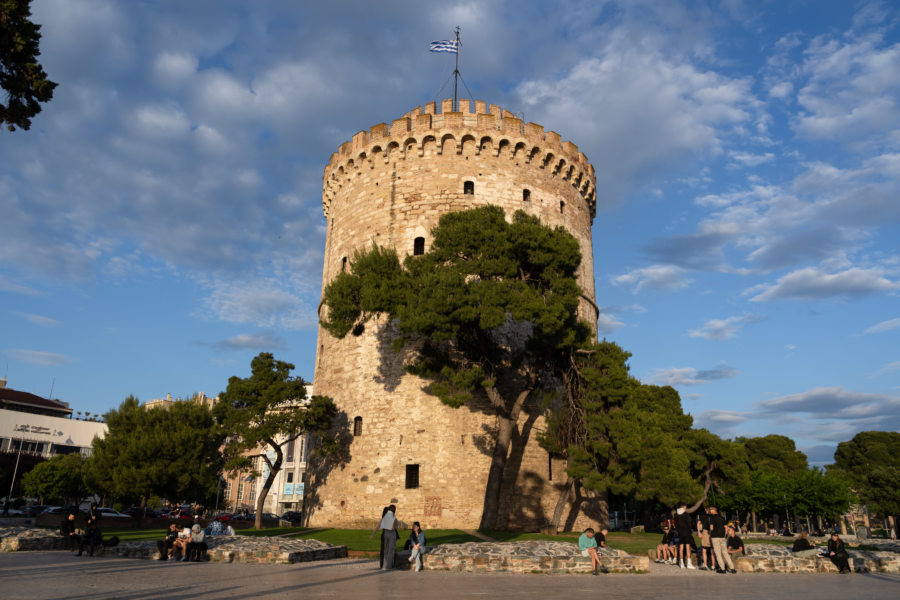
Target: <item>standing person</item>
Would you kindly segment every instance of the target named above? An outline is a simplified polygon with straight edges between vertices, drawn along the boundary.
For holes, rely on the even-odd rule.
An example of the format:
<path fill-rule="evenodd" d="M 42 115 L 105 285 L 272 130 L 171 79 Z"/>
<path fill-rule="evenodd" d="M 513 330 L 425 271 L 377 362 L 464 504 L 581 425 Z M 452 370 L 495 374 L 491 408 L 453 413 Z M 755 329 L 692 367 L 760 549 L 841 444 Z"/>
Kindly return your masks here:
<path fill-rule="evenodd" d="M 383 568 L 384 561 L 385 539 L 385 532 L 381 529 L 381 524 L 385 516 L 389 511 L 389 506 L 385 506 L 383 509 L 381 519 L 376 522 L 376 526 L 370 536 L 370 541 L 376 532 L 381 532 L 380 539 L 380 554 L 379 569 Z"/>
<path fill-rule="evenodd" d="M 80 539 L 76 532 L 75 522 L 76 510 L 73 506 L 68 511 L 67 515 L 61 523 L 61 534 L 68 543 L 70 551 L 75 551 L 77 546 L 80 546 Z"/>
<path fill-rule="evenodd" d="M 390 505 L 387 512 L 382 519 L 380 526 L 385 540 L 384 547 L 384 554 L 383 569 L 389 571 L 393 569 L 396 550 L 397 532 L 396 505 Z"/>
<path fill-rule="evenodd" d="M 99 529 L 99 522 L 101 515 L 98 506 L 96 502 L 92 502 L 88 511 L 86 519 L 88 526 L 93 522 L 97 522 L 97 526 Z"/>
<path fill-rule="evenodd" d="M 716 507 L 709 507 L 710 536 L 713 550 L 717 564 L 716 572 L 725 574 L 727 566 L 727 572 L 736 573 L 732 560 L 726 548 L 725 531 L 725 522 L 723 517 L 719 515 Z"/>
<path fill-rule="evenodd" d="M 713 569 L 716 565 L 712 549 L 710 534 L 710 530 L 709 509 L 705 507 L 699 516 L 697 523 L 697 530 L 700 535 L 701 541 L 701 548 L 699 553 L 700 561 L 699 570 Z"/>
<path fill-rule="evenodd" d="M 676 511 L 675 523 L 676 527 L 676 531 L 679 538 L 679 542 L 677 554 L 679 559 L 679 564 L 680 568 L 695 569 L 691 561 L 691 544 L 693 535 L 691 514 L 687 512 L 687 507 L 686 503 L 682 503 Z"/>
<path fill-rule="evenodd" d="M 579 538 L 579 547 L 583 556 L 590 557 L 591 559 L 593 569 L 592 574 L 597 576 L 601 566 L 597 550 L 597 541 L 595 538 L 595 533 L 593 529 L 588 527 Z"/>
<path fill-rule="evenodd" d="M 828 555 L 833 564 L 839 568 L 840 573 L 852 573 L 849 563 L 849 556 L 846 550 L 843 542 L 840 538 L 838 532 L 834 530 L 828 543 Z"/>
<path fill-rule="evenodd" d="M 415 570 L 417 572 L 421 571 L 423 564 L 422 556 L 426 550 L 426 543 L 425 534 L 417 520 L 413 525 L 409 538 L 411 549 L 411 554 L 409 560 L 410 564 L 415 561 L 416 565 Z"/>

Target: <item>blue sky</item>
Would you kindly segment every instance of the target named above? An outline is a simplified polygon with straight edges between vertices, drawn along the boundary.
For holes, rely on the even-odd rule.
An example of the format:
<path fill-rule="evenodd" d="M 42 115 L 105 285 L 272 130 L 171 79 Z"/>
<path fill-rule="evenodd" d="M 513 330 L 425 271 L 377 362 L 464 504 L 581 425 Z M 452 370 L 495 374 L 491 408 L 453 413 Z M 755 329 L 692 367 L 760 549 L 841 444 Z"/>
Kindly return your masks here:
<path fill-rule="evenodd" d="M 427 44 L 462 28 L 461 70 L 473 97 L 503 106 L 577 143 L 597 169 L 598 210 L 593 229 L 600 332 L 632 352 L 632 372 L 644 381 L 675 386 L 696 423 L 725 436 L 781 433 L 792 436 L 815 462 L 829 461 L 836 443 L 866 429 L 900 430 L 900 10 L 891 2 L 438 2 L 132 2 L 36 0 L 32 15 L 43 27 L 41 63 L 59 86 L 30 131 L 0 134 L 0 354 L 11 387 L 67 400 L 75 410 L 103 413 L 132 393 L 142 399 L 223 391 L 230 375 L 247 375 L 251 357 L 266 349 L 312 378 L 324 240 L 320 179 L 328 156 L 355 133 L 435 98 L 453 67 L 452 55 L 430 54 Z"/>

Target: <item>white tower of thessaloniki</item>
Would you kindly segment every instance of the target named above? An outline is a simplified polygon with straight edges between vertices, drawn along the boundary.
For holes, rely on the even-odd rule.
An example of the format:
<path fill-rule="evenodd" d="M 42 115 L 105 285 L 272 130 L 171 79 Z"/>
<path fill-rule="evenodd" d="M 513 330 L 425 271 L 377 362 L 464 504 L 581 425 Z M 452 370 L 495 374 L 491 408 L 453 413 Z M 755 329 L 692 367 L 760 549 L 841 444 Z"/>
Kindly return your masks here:
<path fill-rule="evenodd" d="M 578 277 L 582 290 L 579 316 L 595 326 L 598 316 L 594 293 L 591 229 L 596 207 L 594 170 L 576 145 L 534 123 L 525 123 L 497 105 L 462 100 L 454 113 L 451 100 L 413 109 L 389 125 L 383 123 L 358 133 L 331 156 L 323 177 L 323 212 L 328 222 L 322 287 L 348 266 L 354 252 L 376 244 L 395 248 L 400 255 L 425 252 L 430 246 L 430 234 L 442 214 L 490 204 L 502 207 L 509 219 L 519 209 L 539 217 L 544 224 L 564 227 L 580 244 L 582 259 Z M 420 521 L 425 528 L 477 528 L 480 524 L 497 420 L 485 399 L 454 410 L 422 390 L 426 382 L 403 371 L 402 356 L 391 351 L 392 329 L 384 320 L 369 324 L 362 336 L 336 339 L 320 327 L 314 377 L 316 393 L 331 397 L 345 415 L 348 445 L 339 457 L 310 459 L 304 504 L 310 526 L 371 527 L 387 503 L 398 505 L 398 517 L 407 522 Z M 548 523 L 564 481 L 564 461 L 552 459 L 535 440 L 544 423 L 539 410 L 523 410 L 505 467 L 500 514 L 510 528 L 538 528 Z M 596 521 L 571 509 L 564 516 L 565 524 L 574 528 Z"/>

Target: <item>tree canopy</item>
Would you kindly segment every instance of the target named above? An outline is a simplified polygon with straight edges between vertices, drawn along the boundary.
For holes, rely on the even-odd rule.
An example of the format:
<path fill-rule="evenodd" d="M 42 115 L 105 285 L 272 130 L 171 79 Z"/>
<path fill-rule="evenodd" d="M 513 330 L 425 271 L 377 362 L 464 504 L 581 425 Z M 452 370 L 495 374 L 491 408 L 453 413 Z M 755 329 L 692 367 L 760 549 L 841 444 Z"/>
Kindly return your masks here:
<path fill-rule="evenodd" d="M 0 86 L 6 93 L 5 103 L 0 103 L 0 123 L 6 123 L 8 130 L 13 131 L 18 127 L 25 130 L 30 129 L 32 117 L 41 111 L 40 103 L 51 101 L 56 84 L 50 80 L 37 60 L 39 54 L 40 26 L 30 20 L 30 0 L 0 0 Z"/>
<path fill-rule="evenodd" d="M 22 478 L 22 487 L 26 495 L 38 498 L 42 501 L 53 501 L 62 500 L 64 504 L 76 504 L 89 493 L 86 481 L 86 459 L 80 454 L 74 453 L 54 457 L 45 462 L 37 464 L 32 470 L 25 473 Z"/>
<path fill-rule="evenodd" d="M 857 434 L 849 441 L 839 443 L 834 456 L 835 462 L 829 469 L 840 473 L 849 480 L 862 501 L 868 504 L 872 510 L 884 515 L 900 516 L 900 433 L 884 431 L 865 431 Z"/>
<path fill-rule="evenodd" d="M 493 451 L 481 526 L 494 527 L 499 516 L 500 487 L 517 419 L 531 393 L 558 375 L 558 366 L 568 360 L 569 350 L 591 338 L 591 328 L 576 318 L 581 291 L 576 276 L 581 257 L 577 240 L 562 228 L 545 227 L 537 218 L 518 210 L 508 223 L 502 209 L 493 205 L 441 215 L 428 253 L 406 257 L 402 264 L 395 250 L 377 247 L 355 253 L 348 272 L 341 272 L 323 291 L 323 302 L 329 309 L 321 325 L 334 336 L 359 335 L 373 317 L 385 317 L 402 334 L 394 349 L 415 348 L 415 358 L 407 364 L 407 370 L 430 381 L 427 390 L 449 406 L 459 407 L 484 394 L 499 417 L 499 429 Z"/>
<path fill-rule="evenodd" d="M 307 398 L 306 383 L 301 377 L 292 376 L 293 364 L 277 360 L 271 353 L 261 353 L 251 360 L 251 376 L 246 378 L 231 376 L 226 391 L 220 394 L 214 413 L 222 432 L 227 438 L 222 451 L 225 461 L 224 469 L 233 472 L 250 470 L 253 457 L 259 457 L 269 470 L 261 492 L 257 499 L 255 527 L 260 528 L 265 499 L 283 463 L 282 446 L 307 432 L 318 435 L 321 439 L 323 451 L 329 451 L 331 441 L 326 435 L 338 411 L 331 399 L 321 396 Z"/>
<path fill-rule="evenodd" d="M 143 506 L 148 498 L 155 495 L 177 500 L 189 499 L 205 501 L 215 493 L 222 462 L 220 447 L 224 436 L 213 420 L 210 410 L 204 405 L 189 401 L 175 402 L 167 409 L 142 407 L 135 396 L 130 396 L 117 407 L 103 415 L 109 431 L 104 438 L 95 438 L 89 472 L 91 479 L 100 490 L 124 501 L 140 501 Z"/>

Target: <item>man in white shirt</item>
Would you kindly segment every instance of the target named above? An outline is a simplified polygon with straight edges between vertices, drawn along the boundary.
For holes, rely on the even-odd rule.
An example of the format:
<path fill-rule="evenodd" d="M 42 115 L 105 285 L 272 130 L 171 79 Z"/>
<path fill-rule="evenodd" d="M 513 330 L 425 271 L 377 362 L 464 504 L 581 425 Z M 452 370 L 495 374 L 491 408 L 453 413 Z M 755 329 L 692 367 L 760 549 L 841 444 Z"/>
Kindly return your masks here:
<path fill-rule="evenodd" d="M 387 512 L 384 515 L 381 521 L 380 528 L 384 537 L 385 542 L 384 547 L 384 557 L 383 570 L 392 570 L 394 565 L 394 561 L 396 550 L 397 530 L 397 520 L 395 515 L 396 509 L 396 505 L 390 505 Z"/>

